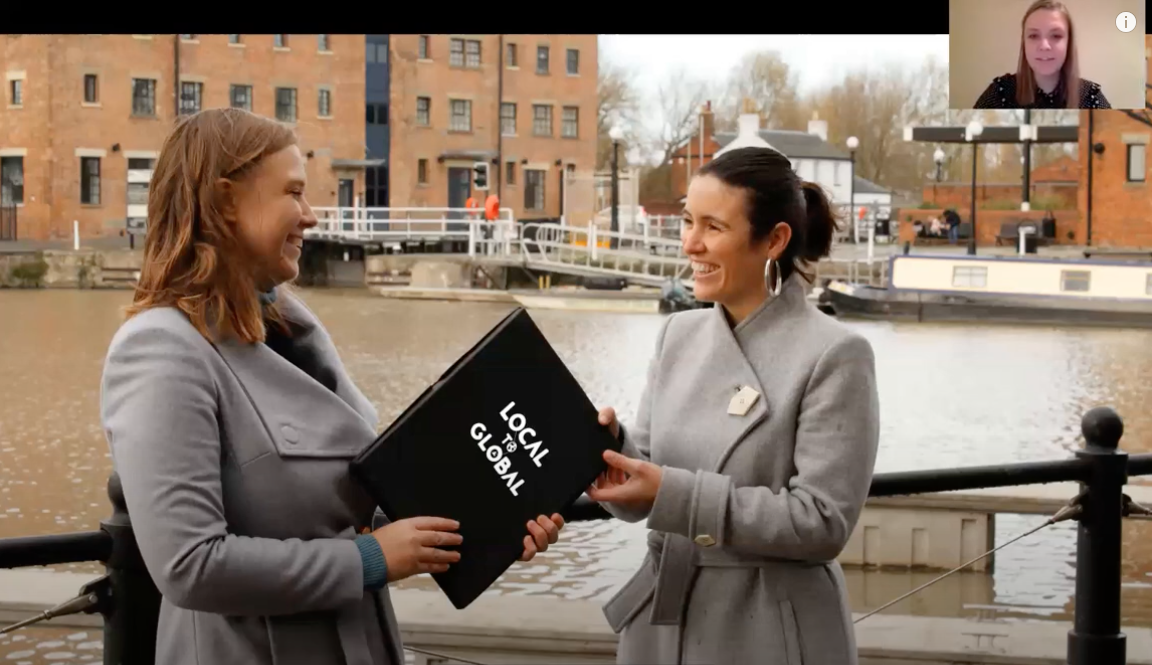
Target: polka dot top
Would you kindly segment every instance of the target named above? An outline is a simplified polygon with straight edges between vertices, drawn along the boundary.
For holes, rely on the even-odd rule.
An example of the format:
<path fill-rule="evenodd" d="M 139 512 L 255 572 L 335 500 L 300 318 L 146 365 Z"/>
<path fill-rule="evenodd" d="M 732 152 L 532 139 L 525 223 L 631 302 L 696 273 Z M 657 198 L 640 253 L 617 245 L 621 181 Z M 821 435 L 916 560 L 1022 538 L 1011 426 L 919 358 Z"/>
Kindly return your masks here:
<path fill-rule="evenodd" d="M 995 78 L 976 102 L 974 109 L 1016 109 L 1021 108 L 1044 109 L 1054 109 L 1067 108 L 1065 101 L 1064 82 L 1062 81 L 1052 93 L 1046 93 L 1038 87 L 1034 90 L 1034 103 L 1026 107 L 1021 106 L 1016 100 L 1016 74 L 1010 73 Z M 1110 104 L 1102 92 L 1098 83 L 1082 78 L 1079 109 L 1111 109 Z"/>

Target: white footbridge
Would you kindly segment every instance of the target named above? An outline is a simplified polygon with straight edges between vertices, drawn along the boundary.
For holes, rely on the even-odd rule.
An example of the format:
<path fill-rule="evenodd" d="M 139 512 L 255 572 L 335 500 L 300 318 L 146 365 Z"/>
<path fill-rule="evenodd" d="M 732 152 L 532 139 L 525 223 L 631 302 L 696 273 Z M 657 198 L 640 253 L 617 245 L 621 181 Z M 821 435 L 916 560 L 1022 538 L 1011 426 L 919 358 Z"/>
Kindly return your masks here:
<path fill-rule="evenodd" d="M 614 232 L 593 224 L 578 226 L 546 222 L 516 222 L 510 209 L 500 209 L 497 219 L 489 221 L 476 209 L 442 208 L 350 208 L 323 207 L 314 209 L 320 223 L 305 233 L 305 240 L 362 245 L 378 245 L 382 248 L 410 252 L 435 247 L 438 253 L 465 255 L 481 264 L 523 267 L 530 271 L 557 273 L 594 277 L 617 277 L 636 285 L 661 286 L 676 278 L 689 289 L 692 285 L 690 262 L 681 252 L 678 218 L 645 217 L 641 224 L 628 219 L 620 222 L 622 230 Z"/>

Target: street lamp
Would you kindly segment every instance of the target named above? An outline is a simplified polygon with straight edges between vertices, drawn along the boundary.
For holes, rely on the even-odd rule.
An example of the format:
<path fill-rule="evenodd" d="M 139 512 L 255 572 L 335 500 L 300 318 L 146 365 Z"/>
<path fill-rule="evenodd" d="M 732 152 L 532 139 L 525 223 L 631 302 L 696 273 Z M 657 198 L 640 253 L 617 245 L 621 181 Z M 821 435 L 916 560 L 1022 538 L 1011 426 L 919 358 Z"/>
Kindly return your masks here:
<path fill-rule="evenodd" d="M 966 140 L 973 144 L 973 155 L 970 223 L 971 227 L 967 253 L 975 256 L 977 252 L 976 201 L 976 190 L 978 147 L 977 140 L 982 133 L 984 128 L 978 120 L 974 120 L 966 127 Z"/>
<path fill-rule="evenodd" d="M 936 172 L 933 196 L 933 205 L 938 205 L 938 201 L 937 186 L 941 179 L 942 165 L 946 156 L 942 149 L 938 147 L 934 152 L 933 157 L 936 167 Z"/>
<path fill-rule="evenodd" d="M 859 244 L 859 229 L 854 204 L 854 156 L 859 144 L 859 140 L 854 136 L 849 136 L 846 141 L 846 145 L 850 153 L 850 203 L 849 218 L 853 226 L 853 242 Z"/>
<path fill-rule="evenodd" d="M 616 236 L 619 230 L 619 145 L 623 137 L 623 130 L 617 125 L 613 125 L 609 130 L 608 134 L 612 142 L 611 173 L 611 205 L 610 248 L 615 249 L 618 245 L 618 240 Z"/>

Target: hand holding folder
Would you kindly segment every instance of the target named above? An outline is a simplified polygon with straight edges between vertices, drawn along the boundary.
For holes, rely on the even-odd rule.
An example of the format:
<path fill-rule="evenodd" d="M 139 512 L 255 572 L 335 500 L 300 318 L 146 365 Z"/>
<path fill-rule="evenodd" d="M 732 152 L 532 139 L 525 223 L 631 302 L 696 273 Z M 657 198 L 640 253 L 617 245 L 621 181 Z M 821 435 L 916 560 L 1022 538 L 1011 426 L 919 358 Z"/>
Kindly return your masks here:
<path fill-rule="evenodd" d="M 432 576 L 458 610 L 468 606 L 518 559 L 530 558 L 553 542 L 562 523 L 538 517 L 557 515 L 574 502 L 605 467 L 602 451 L 621 447 L 608 428 L 598 423 L 595 407 L 523 308 L 517 308 L 453 365 L 351 464 L 351 471 L 392 522 L 427 514 L 458 521 L 460 525 L 459 561 Z"/>

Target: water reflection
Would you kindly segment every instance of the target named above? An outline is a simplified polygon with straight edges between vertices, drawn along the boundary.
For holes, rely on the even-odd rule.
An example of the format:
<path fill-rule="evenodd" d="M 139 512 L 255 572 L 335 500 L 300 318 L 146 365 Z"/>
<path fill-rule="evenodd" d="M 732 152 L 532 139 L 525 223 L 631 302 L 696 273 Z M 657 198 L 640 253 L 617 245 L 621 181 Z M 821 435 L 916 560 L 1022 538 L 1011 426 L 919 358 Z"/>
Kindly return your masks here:
<path fill-rule="evenodd" d="M 1125 450 L 1152 452 L 1152 385 L 1152 346 L 1145 331 L 868 323 L 851 323 L 875 346 L 882 411 L 881 471 L 1062 458 L 1079 445 L 1079 418 L 1090 407 L 1110 403 L 1126 418 Z M 110 462 L 99 424 L 99 377 L 106 348 L 120 321 L 119 309 L 131 299 L 128 292 L 0 291 L 0 480 L 0 537 L 92 529 L 108 511 L 104 488 Z M 304 291 L 306 300 L 326 323 L 354 377 L 387 423 L 510 309 L 508 305 L 397 301 L 352 291 Z M 959 575 L 888 611 L 971 617 L 991 612 L 1021 617 L 1067 619 L 1072 604 L 1075 525 L 1066 523 L 1044 530 L 998 553 L 994 575 Z M 615 406 L 625 422 L 633 416 L 662 318 L 648 315 L 532 311 L 535 320 L 597 404 Z M 643 526 L 614 523 L 571 525 L 562 544 L 529 565 L 516 565 L 497 584 L 493 593 L 550 595 L 601 601 L 629 576 L 643 555 Z M 1125 528 L 1124 622 L 1152 626 L 1152 525 L 1134 521 Z M 876 606 L 932 577 L 882 571 L 849 571 L 850 588 L 857 610 Z M 1042 516 L 998 516 L 997 542 L 1005 541 L 1041 522 Z M 426 577 L 404 585 L 431 586 Z M 66 567 L 97 571 L 92 564 Z"/>
<path fill-rule="evenodd" d="M 93 663 L 102 661 L 103 652 L 101 631 L 97 629 L 88 631 L 71 628 L 51 628 L 35 627 L 21 630 L 17 633 L 0 636 L 0 658 L 5 665 L 56 665 L 62 663 Z"/>

